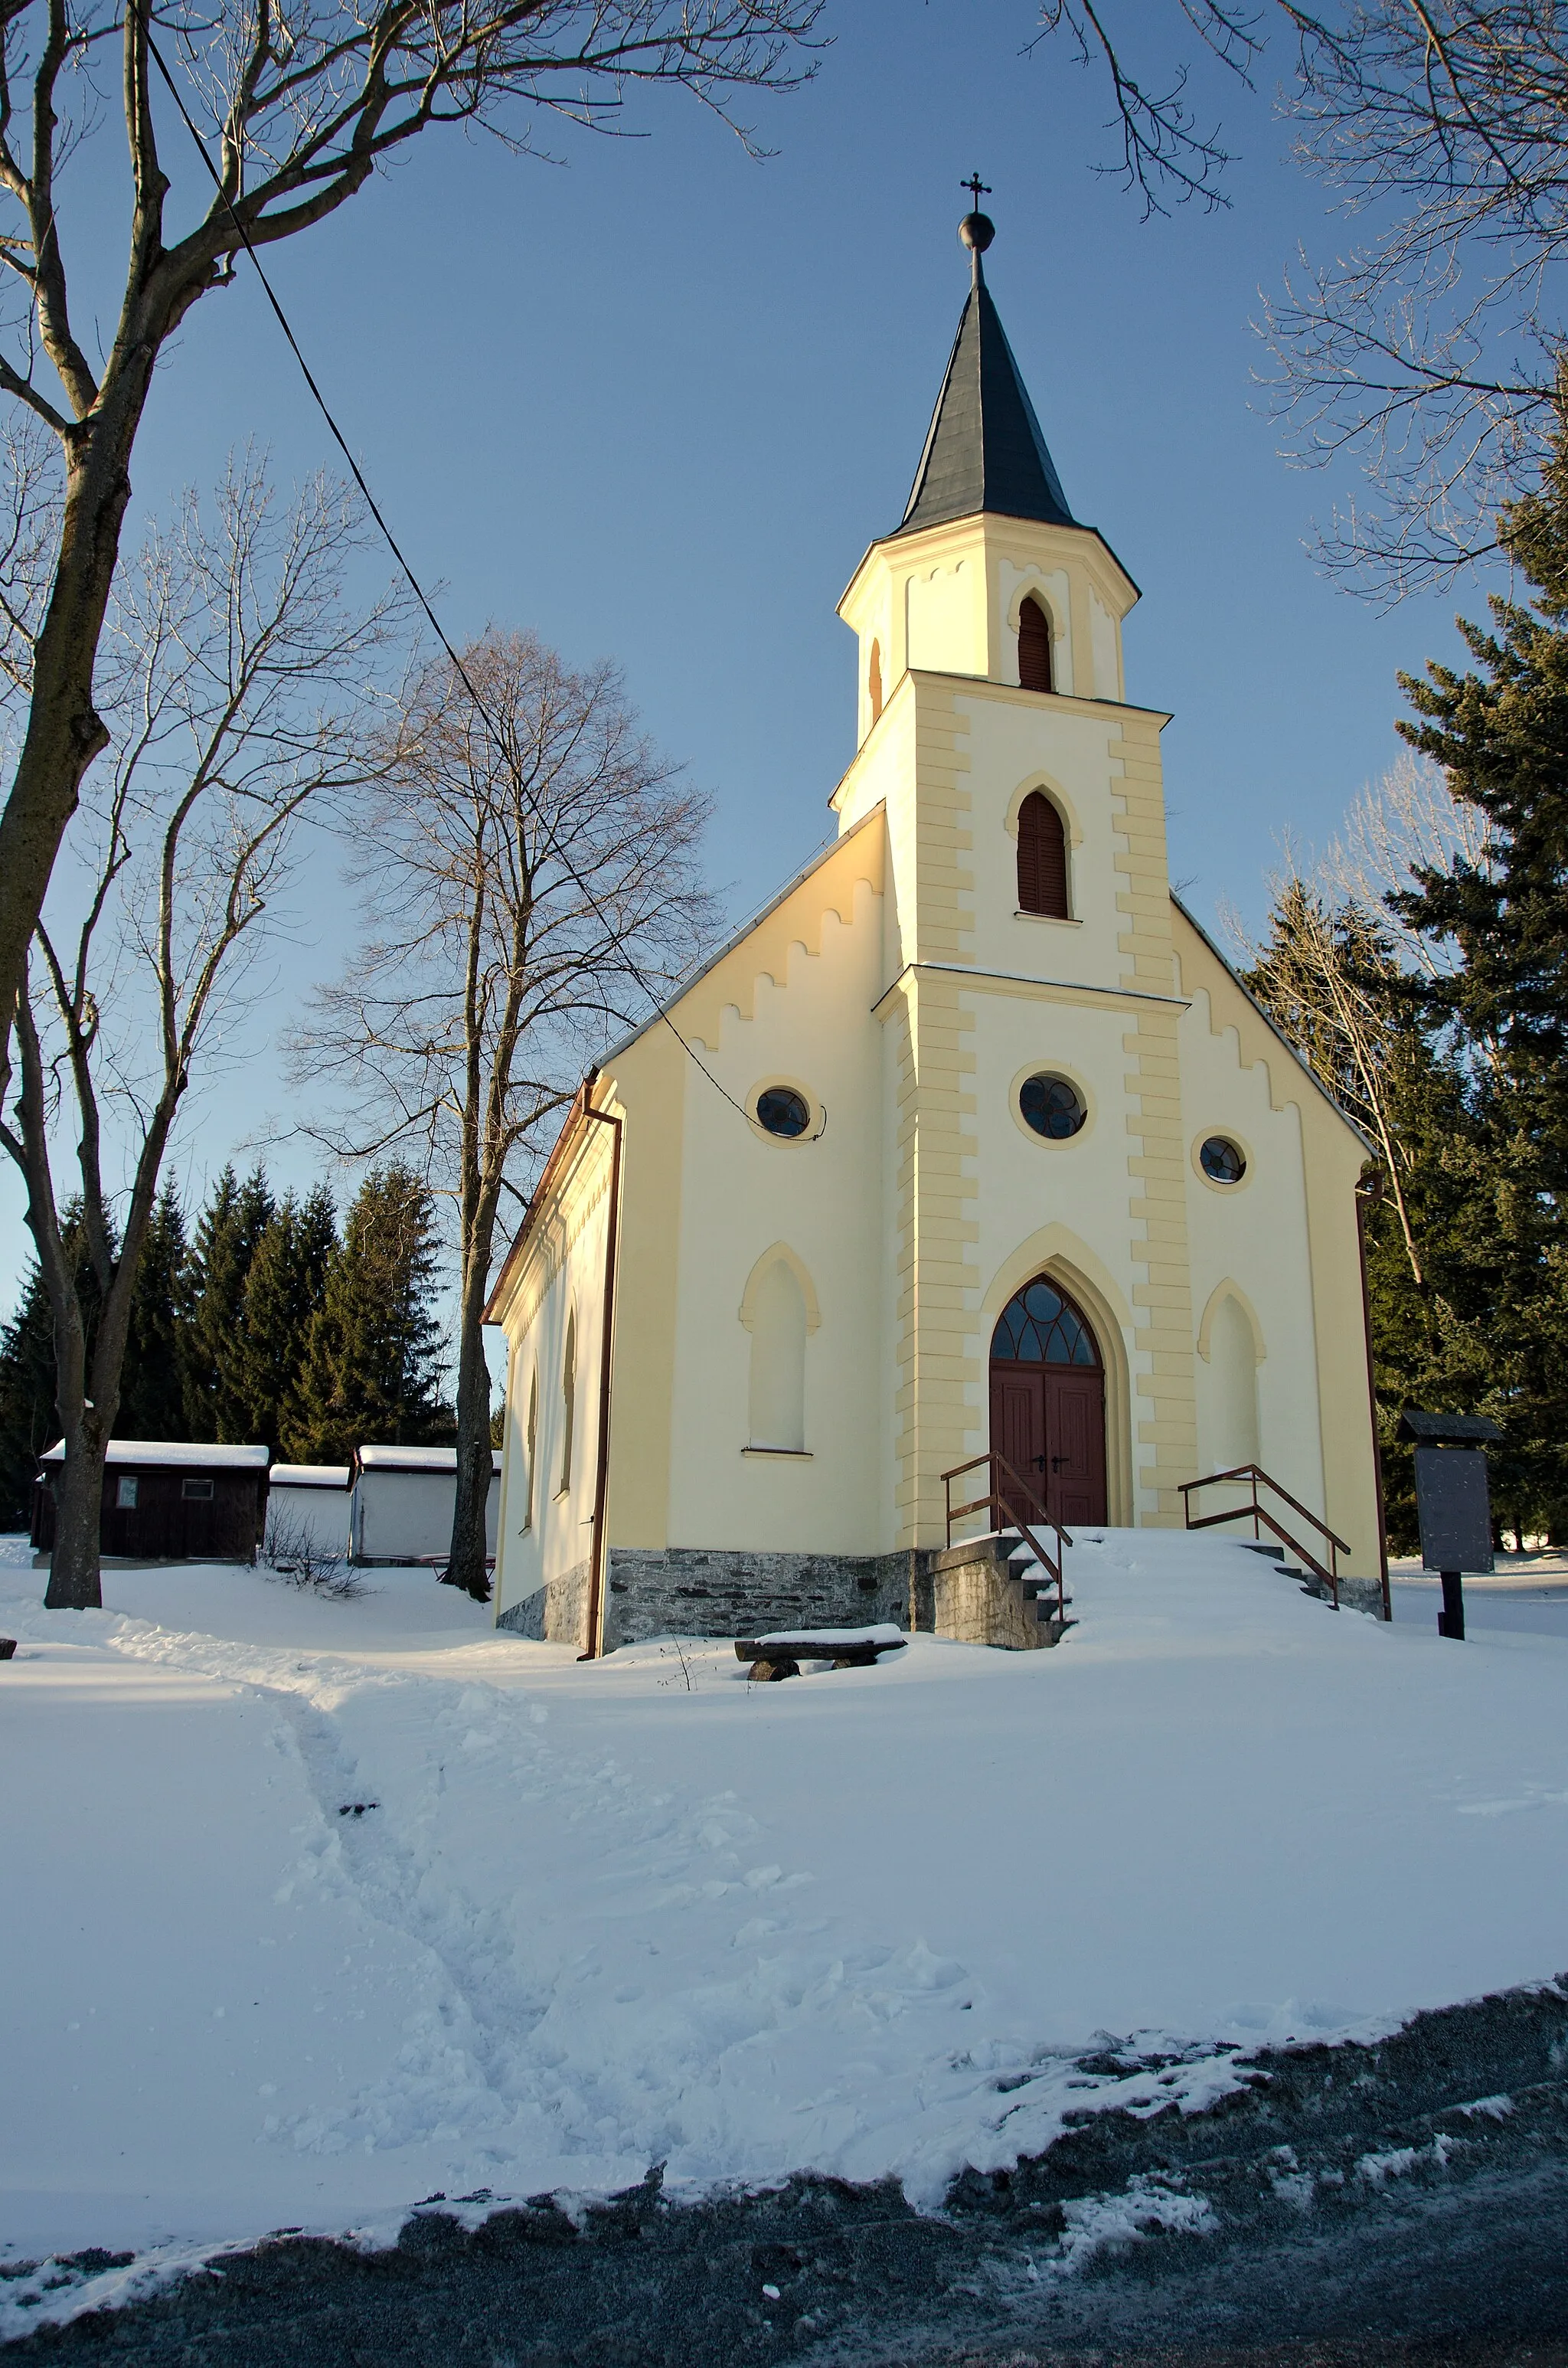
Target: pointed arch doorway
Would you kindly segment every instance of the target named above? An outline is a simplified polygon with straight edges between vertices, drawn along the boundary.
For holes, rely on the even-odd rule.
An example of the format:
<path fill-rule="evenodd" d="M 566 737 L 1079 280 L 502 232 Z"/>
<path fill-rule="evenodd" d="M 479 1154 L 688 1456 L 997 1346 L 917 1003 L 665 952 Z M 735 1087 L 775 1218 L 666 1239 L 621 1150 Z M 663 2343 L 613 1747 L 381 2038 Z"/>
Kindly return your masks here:
<path fill-rule="evenodd" d="M 1107 1519 L 1106 1387 L 1103 1360 L 1088 1318 L 1043 1274 L 1024 1286 L 1005 1307 L 993 1333 L 990 1361 L 991 1445 L 1043 1498 L 1049 1512 L 1065 1526 L 1103 1524 Z M 1031 1508 L 1024 1503 L 1017 1508 L 1026 1519 Z"/>

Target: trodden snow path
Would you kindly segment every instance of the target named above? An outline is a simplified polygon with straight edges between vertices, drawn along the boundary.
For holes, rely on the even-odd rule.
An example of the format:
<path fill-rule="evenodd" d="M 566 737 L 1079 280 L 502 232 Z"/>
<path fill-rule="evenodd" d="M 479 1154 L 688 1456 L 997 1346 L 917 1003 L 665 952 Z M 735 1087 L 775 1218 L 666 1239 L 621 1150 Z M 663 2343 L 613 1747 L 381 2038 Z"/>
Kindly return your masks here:
<path fill-rule="evenodd" d="M 283 2226 L 390 2230 L 420 2198 L 607 2192 L 663 2163 L 669 2184 L 772 2180 L 794 2169 L 899 2178 L 928 2203 L 965 2162 L 991 2169 L 1042 2148 L 1075 2109 L 1212 2099 L 1258 2043 L 1385 2029 L 1414 2010 L 1551 1975 L 1568 1963 L 1568 1641 L 1483 1630 L 1463 1646 L 1324 1607 L 1240 1545 L 1115 1530 L 1074 1550 L 1067 1577 L 1078 1622 L 1057 1650 L 1014 1656 L 919 1638 L 879 1666 L 753 1688 L 729 1643 L 633 1647 L 597 1665 L 492 1631 L 487 1613 L 418 1572 L 374 1572 L 359 1601 L 325 1602 L 246 1571 L 200 1567 L 107 1573 L 104 1613 L 46 1614 L 21 1541 L 0 1542 L 0 1626 L 22 1641 L 0 1677 L 7 1911 L 0 1926 L 6 2048 L 0 2235 L 12 2259 L 98 2245 L 164 2257 Z M 1130 2079 L 1077 2063 L 1108 2032 L 1151 2059 Z"/>

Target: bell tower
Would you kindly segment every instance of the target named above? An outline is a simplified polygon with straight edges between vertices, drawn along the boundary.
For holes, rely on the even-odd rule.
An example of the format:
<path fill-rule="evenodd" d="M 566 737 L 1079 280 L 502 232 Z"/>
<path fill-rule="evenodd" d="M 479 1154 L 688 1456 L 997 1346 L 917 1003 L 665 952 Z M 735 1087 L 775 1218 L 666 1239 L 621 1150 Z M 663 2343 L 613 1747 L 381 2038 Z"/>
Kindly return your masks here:
<path fill-rule="evenodd" d="M 1074 517 L 984 277 L 983 258 L 995 233 L 989 217 L 972 211 L 959 228 L 971 257 L 971 281 L 903 519 L 894 532 L 872 544 L 842 599 L 838 612 L 859 640 L 858 746 L 863 744 L 904 671 L 927 671 L 1118 702 L 1124 699 L 1120 627 L 1139 591 L 1101 537 Z M 1028 669 L 1031 655 L 1049 676 L 1020 674 L 1020 635 Z"/>
<path fill-rule="evenodd" d="M 1176 1030 L 1181 1012 L 1166 856 L 1159 734 L 1169 717 L 1127 700 L 1121 629 L 1139 590 L 1102 536 L 1074 514 L 985 280 L 993 222 L 973 210 L 960 225 L 971 279 L 902 521 L 868 550 L 838 609 L 858 642 L 858 751 L 833 800 L 842 834 L 881 815 L 887 853 L 881 997 L 886 1093 L 898 1120 L 888 1227 L 895 1262 L 885 1284 L 896 1316 L 893 1425 L 901 1543 L 933 1544 L 944 1537 L 943 1477 L 988 1443 L 992 1292 L 1030 1279 L 1007 1262 L 1026 1257 L 1093 1317 L 1105 1380 L 1107 1506 L 1114 1521 L 1177 1522 L 1196 1447 L 1185 1154 Z M 1062 1113 L 1056 1131 L 1037 1124 L 1026 1090 Z M 1021 1210 L 1040 1215 L 1039 1238 L 1017 1239 Z"/>

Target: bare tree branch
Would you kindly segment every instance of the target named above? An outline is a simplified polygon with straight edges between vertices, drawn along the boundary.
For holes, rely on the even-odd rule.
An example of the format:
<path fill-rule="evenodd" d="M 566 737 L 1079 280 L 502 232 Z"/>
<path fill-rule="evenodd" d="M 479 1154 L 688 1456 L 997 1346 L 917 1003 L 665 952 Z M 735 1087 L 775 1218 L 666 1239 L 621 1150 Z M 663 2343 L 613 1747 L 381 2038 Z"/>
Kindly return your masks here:
<path fill-rule="evenodd" d="M 246 456 L 207 507 L 189 498 L 171 530 L 154 530 L 108 616 L 103 699 L 111 746 L 89 779 L 69 842 L 87 877 L 68 962 L 46 917 L 34 938 L 51 1009 L 25 980 L 17 1007 L 23 1089 L 15 1121 L 0 1134 L 28 1185 L 28 1220 L 51 1297 L 64 1451 L 49 1600 L 77 1605 L 98 1598 L 97 1520 L 104 1453 L 113 1431 L 136 1272 L 172 1131 L 203 1043 L 242 1003 L 247 954 L 262 932 L 270 897 L 286 879 L 297 824 L 307 808 L 356 794 L 382 764 L 386 712 L 375 702 L 376 672 L 403 623 L 403 603 L 392 598 L 356 609 L 343 596 L 344 566 L 364 540 L 357 514 L 341 489 L 317 480 L 281 512 L 257 458 Z M 54 1060 L 69 1077 L 76 1185 L 100 1306 L 90 1361 L 84 1314 L 62 1235 L 53 1165 L 62 1157 L 45 1081 Z"/>
<path fill-rule="evenodd" d="M 537 1163 L 543 1130 L 570 1102 L 585 1063 L 646 1003 L 642 980 L 674 984 L 701 942 L 712 917 L 696 874 L 696 846 L 707 811 L 640 734 L 613 666 L 574 671 L 530 635 L 491 632 L 460 656 L 480 704 L 449 663 L 424 668 L 409 683 L 358 868 L 369 919 L 395 911 L 396 934 L 375 933 L 341 982 L 320 996 L 313 1023 L 296 1039 L 297 1067 L 342 1097 L 335 1118 L 311 1130 L 344 1156 L 372 1159 L 392 1147 L 415 1148 L 453 1207 L 460 1248 L 459 1486 L 449 1576 L 484 1593 L 484 1507 L 490 1475 L 489 1392 L 481 1330 L 507 1169 Z"/>
<path fill-rule="evenodd" d="M 131 461 L 154 370 L 173 334 L 203 294 L 233 279 L 236 256 L 306 232 L 357 195 L 386 161 L 435 123 L 471 125 L 526 152 L 542 118 L 604 131 L 620 128 L 629 98 L 645 85 L 675 85 L 719 114 L 749 146 L 753 135 L 738 112 L 745 94 L 790 90 L 810 74 L 822 0 L 287 0 L 169 1 L 0 0 L 0 255 L 44 357 L 0 355 L 0 391 L 56 436 L 64 483 L 47 595 L 33 634 L 27 719 L 0 826 L 0 978 L 17 976 L 86 770 L 108 743 L 94 685 L 129 492 Z M 72 145 L 101 132 L 88 62 L 97 46 L 120 42 L 119 109 L 131 167 L 128 215 L 117 221 L 106 201 L 85 211 L 69 259 L 54 195 Z M 122 289 L 112 348 L 96 374 L 72 326 L 72 285 L 109 270 Z M 160 148 L 153 99 L 154 41 L 195 127 L 215 142 L 215 190 L 176 120 L 166 154 Z M 0 1094 L 7 1074 L 8 1019 L 0 1008 Z M 176 182 L 188 226 L 176 235 L 168 218 Z"/>
<path fill-rule="evenodd" d="M 1289 37 L 1292 56 L 1278 98 L 1303 169 L 1327 186 L 1357 233 L 1328 261 L 1302 256 L 1266 312 L 1264 328 L 1275 359 L 1271 388 L 1289 455 L 1312 464 L 1351 456 L 1369 478 L 1369 497 L 1335 515 L 1318 540 L 1328 570 L 1384 601 L 1439 582 L 1494 551 L 1496 510 L 1534 483 L 1546 450 L 1568 331 L 1555 268 L 1568 258 L 1568 16 L 1542 0 L 1336 0 L 1315 11 L 1281 0 L 1246 18 L 1189 0 L 1168 0 L 1165 25 L 1189 33 L 1240 82 L 1249 81 L 1269 17 Z M 1125 2 L 1114 24 L 1110 0 L 1043 0 L 1041 33 L 1063 33 L 1079 56 L 1097 62 L 1109 87 L 1123 146 L 1122 173 L 1151 208 L 1197 196 L 1212 203 L 1225 154 L 1216 136 L 1199 135 L 1182 105 L 1179 61 L 1166 97 L 1150 98 L 1127 43 L 1146 51 L 1160 29 Z"/>

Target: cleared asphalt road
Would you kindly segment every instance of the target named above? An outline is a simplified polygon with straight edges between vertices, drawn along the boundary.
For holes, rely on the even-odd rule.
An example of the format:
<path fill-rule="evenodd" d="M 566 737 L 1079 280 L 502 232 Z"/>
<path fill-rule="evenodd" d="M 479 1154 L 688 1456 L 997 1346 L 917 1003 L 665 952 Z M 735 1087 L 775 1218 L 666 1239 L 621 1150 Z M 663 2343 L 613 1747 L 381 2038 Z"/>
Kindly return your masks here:
<path fill-rule="evenodd" d="M 324 2241 L 279 2240 L 222 2261 L 147 2302 L 36 2331 L 7 2349 L 7 2358 L 278 2368 L 726 2368 L 755 2362 L 907 2363 L 907 2368 L 1126 2368 L 1202 2362 L 1224 2368 L 1568 2368 L 1568 1986 L 1562 1982 L 1425 2016 L 1378 2045 L 1286 2049 L 1256 2057 L 1248 2088 L 1203 2115 L 1096 2115 L 1017 2173 L 959 2180 L 940 2219 L 916 2217 L 897 2191 L 803 2180 L 777 2193 L 676 2208 L 653 2179 L 574 2224 L 549 2202 L 495 2213 L 472 2232 L 433 2204 L 410 2219 L 394 2248 L 366 2256 Z M 1120 2221 L 1120 2241 L 1085 2242 Z"/>

